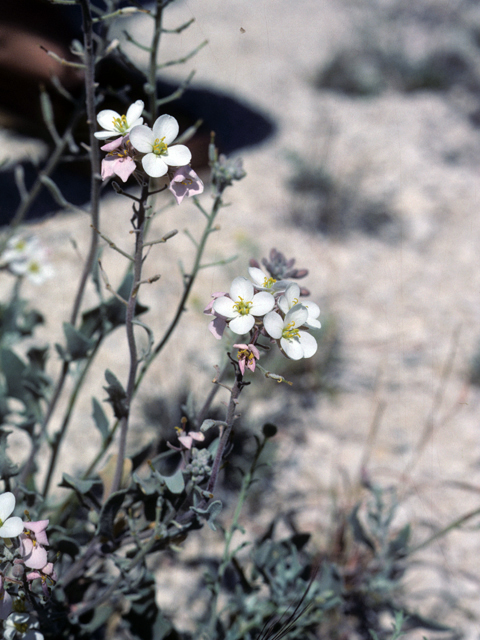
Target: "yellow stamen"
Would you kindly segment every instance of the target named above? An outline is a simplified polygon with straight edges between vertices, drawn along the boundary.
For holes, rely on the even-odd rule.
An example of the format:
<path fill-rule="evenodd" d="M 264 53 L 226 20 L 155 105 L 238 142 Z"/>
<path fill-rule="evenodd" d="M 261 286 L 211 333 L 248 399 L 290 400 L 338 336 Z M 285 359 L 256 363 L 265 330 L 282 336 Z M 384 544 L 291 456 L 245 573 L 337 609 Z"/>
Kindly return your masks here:
<path fill-rule="evenodd" d="M 114 118 L 113 121 L 113 125 L 114 129 L 120 133 L 125 133 L 128 128 L 128 125 L 127 120 L 125 115 L 120 116 L 122 117 Z"/>
<path fill-rule="evenodd" d="M 164 155 L 168 152 L 168 147 L 166 143 L 164 143 L 164 137 L 160 138 L 162 139 L 155 139 L 152 149 L 152 152 L 156 155 Z"/>
<path fill-rule="evenodd" d="M 270 288 L 274 285 L 273 284 L 277 282 L 277 280 L 271 277 L 269 278 L 265 277 L 264 280 L 263 287 Z"/>
<path fill-rule="evenodd" d="M 246 302 L 240 297 L 239 296 L 239 301 L 234 304 L 234 310 L 238 312 L 241 315 L 249 315 L 250 311 L 251 306 L 252 307 L 253 303 L 248 301 Z"/>
<path fill-rule="evenodd" d="M 299 338 L 299 329 L 295 327 L 295 323 L 296 322 L 292 321 L 283 329 L 282 336 L 282 337 L 288 340 L 290 339 Z"/>

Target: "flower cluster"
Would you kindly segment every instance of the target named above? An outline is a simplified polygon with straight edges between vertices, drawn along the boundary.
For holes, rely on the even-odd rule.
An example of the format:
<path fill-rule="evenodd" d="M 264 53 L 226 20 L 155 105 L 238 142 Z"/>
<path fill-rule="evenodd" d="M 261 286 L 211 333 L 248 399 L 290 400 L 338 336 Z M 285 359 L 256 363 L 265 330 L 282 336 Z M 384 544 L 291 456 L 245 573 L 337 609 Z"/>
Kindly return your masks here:
<path fill-rule="evenodd" d="M 21 578 L 32 587 L 32 583 L 37 579 L 41 580 L 42 594 L 48 599 L 50 587 L 54 585 L 57 578 L 54 568 L 53 563 L 48 561 L 46 548 L 48 541 L 46 531 L 49 521 L 45 520 L 24 522 L 19 516 L 11 516 L 15 508 L 15 497 L 10 491 L 0 495 L 0 537 L 7 541 L 9 548 L 16 550 L 3 558 L 9 558 L 14 578 L 10 578 L 5 575 L 6 562 L 2 562 L 2 570 L 0 574 L 0 620 L 5 620 L 5 630 L 4 637 L 12 640 L 17 637 L 17 630 L 22 629 L 22 638 L 30 638 L 34 640 L 43 640 L 42 634 L 35 629 L 37 623 L 34 617 L 27 611 L 24 598 L 13 596 L 6 587 L 6 582 L 16 582 Z M 14 543 L 15 538 L 19 539 Z"/>
<path fill-rule="evenodd" d="M 250 266 L 249 271 L 250 279 L 239 276 L 234 279 L 228 293 L 217 292 L 212 295 L 212 299 L 203 312 L 214 317 L 208 328 L 216 339 L 221 339 L 227 326 L 235 333 L 241 335 L 250 334 L 249 343 L 233 345 L 240 350 L 237 354 L 238 364 L 242 376 L 248 368 L 253 372 L 260 355 L 259 347 L 266 347 L 259 342 L 262 337 L 266 337 L 275 342 L 286 356 L 295 360 L 312 357 L 317 350 L 317 342 L 309 330 L 321 328 L 319 320 L 320 310 L 317 304 L 309 300 L 300 302 L 302 291 L 298 284 L 286 279 L 279 280 L 267 274 L 257 266 Z M 307 274 L 305 270 L 292 270 L 293 261 L 287 261 L 291 277 L 302 277 Z"/>
<path fill-rule="evenodd" d="M 54 272 L 53 268 L 48 261 L 45 248 L 41 245 L 36 237 L 26 237 L 14 235 L 7 241 L 5 249 L 0 256 L 0 268 L 5 269 L 16 276 L 25 277 L 35 284 L 41 284 L 47 279 L 53 276 Z"/>
<path fill-rule="evenodd" d="M 128 108 L 126 116 L 109 109 L 101 111 L 96 118 L 103 130 L 94 134 L 100 140 L 117 137 L 100 148 L 108 153 L 103 160 L 101 172 L 103 180 L 116 175 L 124 182 L 136 171 L 142 172 L 148 176 L 156 178 L 167 175 L 170 167 L 179 167 L 170 177 L 169 188 L 179 205 L 185 197 L 201 194 L 204 188 L 202 181 L 189 165 L 191 158 L 191 151 L 183 144 L 172 144 L 179 134 L 179 125 L 175 118 L 166 114 L 159 116 L 151 128 L 145 125 L 141 116 L 144 106 L 143 101 L 138 100 Z"/>

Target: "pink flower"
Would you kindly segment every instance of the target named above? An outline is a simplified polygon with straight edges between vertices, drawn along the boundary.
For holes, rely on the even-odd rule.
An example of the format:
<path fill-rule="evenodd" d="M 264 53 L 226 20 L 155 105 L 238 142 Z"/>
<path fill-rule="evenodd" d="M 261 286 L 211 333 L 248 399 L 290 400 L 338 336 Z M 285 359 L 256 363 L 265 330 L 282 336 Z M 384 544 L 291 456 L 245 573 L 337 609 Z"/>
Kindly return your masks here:
<path fill-rule="evenodd" d="M 250 369 L 253 373 L 255 370 L 256 362 L 260 357 L 258 349 L 252 344 L 234 344 L 233 346 L 239 349 L 237 356 L 241 373 L 244 375 L 246 368 Z"/>
<path fill-rule="evenodd" d="M 42 544 L 48 545 L 48 539 L 46 533 L 46 529 L 50 520 L 43 520 L 41 521 L 25 523 L 25 533 L 20 535 L 20 553 L 26 566 L 35 569 L 43 569 L 47 564 L 47 553 Z"/>
<path fill-rule="evenodd" d="M 179 435 L 178 439 L 185 448 L 189 450 L 192 448 L 194 441 L 204 441 L 205 437 L 203 433 L 199 432 L 192 431 L 188 433 L 182 431 L 182 435 Z"/>
<path fill-rule="evenodd" d="M 185 197 L 188 197 L 201 194 L 204 189 L 204 185 L 202 181 L 193 169 L 189 166 L 178 167 L 171 179 L 169 189 L 173 194 L 178 204 L 180 204 Z"/>
<path fill-rule="evenodd" d="M 215 299 L 224 296 L 229 295 L 224 292 L 217 292 L 212 294 L 212 299 L 204 309 L 204 314 L 214 316 L 214 320 L 209 323 L 208 328 L 214 337 L 219 340 L 222 338 L 224 331 L 227 325 L 226 319 L 222 316 L 220 316 L 213 310 L 213 306 Z"/>
<path fill-rule="evenodd" d="M 48 539 L 46 534 L 46 530 L 49 523 L 49 519 L 45 520 L 24 523 L 24 529 L 28 532 L 35 534 L 35 538 L 37 542 L 43 545 L 48 545 Z"/>
<path fill-rule="evenodd" d="M 102 162 L 101 171 L 102 181 L 114 175 L 120 177 L 124 183 L 136 169 L 136 165 L 134 159 L 134 150 L 127 136 L 117 139 L 101 147 L 102 150 L 109 152 Z"/>
<path fill-rule="evenodd" d="M 26 575 L 26 579 L 31 582 L 36 579 L 42 579 L 42 589 L 45 596 L 48 597 L 49 595 L 48 587 L 54 585 L 57 580 L 57 575 L 54 569 L 53 563 L 49 562 L 41 570 L 37 571 L 31 572 Z"/>
<path fill-rule="evenodd" d="M 23 558 L 23 562 L 27 567 L 35 569 L 42 569 L 47 563 L 47 553 L 44 547 L 24 534 L 20 535 L 20 552 Z"/>

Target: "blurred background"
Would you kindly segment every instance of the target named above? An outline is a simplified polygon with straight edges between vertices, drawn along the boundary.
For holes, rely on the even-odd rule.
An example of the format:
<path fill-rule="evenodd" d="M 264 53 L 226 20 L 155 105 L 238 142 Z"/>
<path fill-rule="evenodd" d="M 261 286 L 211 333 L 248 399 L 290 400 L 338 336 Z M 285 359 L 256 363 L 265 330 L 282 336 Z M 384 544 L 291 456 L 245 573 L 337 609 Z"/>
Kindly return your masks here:
<path fill-rule="evenodd" d="M 239 255 L 234 263 L 204 271 L 178 333 L 147 380 L 136 412 L 132 451 L 159 430 L 174 427 L 187 380 L 201 399 L 223 350 L 208 333 L 202 311 L 212 292 L 228 290 L 232 277 L 245 274 L 249 258 L 262 259 L 274 246 L 310 272 L 304 283 L 323 312 L 319 351 L 313 359 L 296 363 L 279 358 L 268 367 L 294 382 L 292 388 L 255 377 L 241 423 L 254 433 L 266 419 L 280 426 L 275 455 L 277 470 L 266 495 L 256 494 L 254 532 L 287 503 L 299 527 L 312 533 L 314 545 L 328 541 L 338 510 L 351 508 L 361 493 L 361 481 L 396 487 L 400 500 L 399 525 L 412 522 L 414 545 L 480 505 L 479 389 L 480 377 L 479 169 L 480 165 L 480 4 L 473 0 L 314 0 L 243 3 L 236 0 L 178 0 L 165 11 L 165 26 L 170 29 L 194 17 L 194 25 L 180 34 L 163 35 L 161 61 L 181 58 L 208 38 L 208 43 L 194 58 L 163 71 L 162 82 L 177 84 L 196 69 L 192 92 L 178 108 L 187 119 L 204 118 L 206 130 L 219 128 L 220 151 L 242 156 L 247 177 L 226 193 L 231 205 L 220 216 L 221 231 L 212 237 L 207 254 L 212 261 Z M 405 585 L 407 600 L 436 620 L 463 628 L 465 638 L 478 638 L 480 607 L 480 542 L 477 517 L 415 555 Z M 82 212 L 49 214 L 56 207 L 44 199 L 32 229 L 47 245 L 59 279 L 29 290 L 39 308 L 66 319 L 70 303 L 63 287 L 77 282 L 89 235 L 89 220 Z M 44 133 L 27 128 L 29 114 L 12 118 L 12 104 L 0 96 L 2 177 L 1 213 L 6 220 L 15 204 L 14 163 L 39 166 L 49 151 Z M 179 253 L 188 264 L 189 239 L 183 235 L 150 253 L 146 276 L 161 273 L 161 281 L 143 293 L 151 312 L 144 317 L 158 334 L 167 324 L 182 282 L 175 268 Z M 125 250 L 129 248 L 130 205 L 106 188 L 102 214 L 104 231 Z M 186 227 L 194 236 L 202 222 L 192 204 L 168 210 L 155 220 L 155 235 Z M 119 22 L 115 32 L 125 51 L 142 65 L 139 51 L 125 40 L 123 28 L 140 41 L 150 29 L 148 17 Z M 59 177 L 59 186 L 76 193 L 73 203 L 85 203 L 84 176 L 80 170 Z M 113 284 L 119 283 L 125 265 L 119 255 L 105 250 L 103 263 Z M 105 357 L 105 366 L 121 372 L 123 356 L 117 338 Z M 71 435 L 70 446 L 94 450 L 86 431 Z M 53 319 L 40 330 L 40 339 L 58 340 Z M 166 583 L 163 595 L 167 609 L 176 610 L 175 594 Z M 91 422 L 88 401 L 78 421 Z M 72 458 L 73 468 L 81 469 L 81 461 Z"/>

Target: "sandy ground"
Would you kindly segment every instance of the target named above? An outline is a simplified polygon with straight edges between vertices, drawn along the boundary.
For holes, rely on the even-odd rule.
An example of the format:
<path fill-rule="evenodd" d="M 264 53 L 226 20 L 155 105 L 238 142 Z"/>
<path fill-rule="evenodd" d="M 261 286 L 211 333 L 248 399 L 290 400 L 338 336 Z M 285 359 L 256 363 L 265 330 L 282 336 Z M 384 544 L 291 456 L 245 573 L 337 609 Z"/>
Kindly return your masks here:
<path fill-rule="evenodd" d="M 479 192 L 480 131 L 471 115 L 479 108 L 476 74 L 480 75 L 480 54 L 474 41 L 480 14 L 475 3 L 426 1 L 419 7 L 409 2 L 334 2 L 326 0 L 234 2 L 188 0 L 175 3 L 166 14 L 167 28 L 195 16 L 195 24 L 180 36 L 165 35 L 161 54 L 171 59 L 184 54 L 207 37 L 209 44 L 194 59 L 172 73 L 173 78 L 197 68 L 197 82 L 244 100 L 270 116 L 279 130 L 261 146 L 241 150 L 248 176 L 227 194 L 232 206 L 221 213 L 221 233 L 215 234 L 207 250 L 209 261 L 239 253 L 239 259 L 230 266 L 203 272 L 181 329 L 147 379 L 142 399 L 172 395 L 189 380 L 199 395 L 207 388 L 219 352 L 199 311 L 212 292 L 228 288 L 232 276 L 245 275 L 248 258 L 265 256 L 273 245 L 311 272 L 305 284 L 339 333 L 339 359 L 333 400 L 313 389 L 306 404 L 299 395 L 274 385 L 250 409 L 258 421 L 288 408 L 289 425 L 278 437 L 283 470 L 277 477 L 276 505 L 295 499 L 300 523 L 321 540 L 330 491 L 337 492 L 347 504 L 355 497 L 344 476 L 354 487 L 363 463 L 373 481 L 397 486 L 402 499 L 400 521 L 411 520 L 415 545 L 480 504 L 480 443 L 478 427 L 480 392 L 468 382 L 470 366 L 480 337 Z M 460 625 L 468 639 L 480 638 L 480 547 L 477 518 L 420 553 L 405 582 L 410 601 L 442 622 Z M 315 87 L 315 80 L 337 53 L 353 49 L 358 52 L 374 46 L 415 62 L 436 50 L 460 51 L 469 64 L 468 82 L 453 82 L 445 91 L 405 91 L 388 76 L 378 94 L 362 97 Z M 41 339 L 52 338 L 58 318 L 67 318 L 70 301 L 61 291 L 78 277 L 81 262 L 69 239 L 74 238 L 82 255 L 87 250 L 88 217 L 76 214 L 41 222 L 32 227 L 49 248 L 59 279 L 31 290 L 41 310 L 56 312 L 39 334 Z M 147 319 L 157 334 L 167 325 L 180 284 L 175 261 L 189 250 L 189 239 L 182 235 L 151 252 L 146 275 L 162 274 L 161 280 L 144 294 L 151 309 Z M 293 151 L 314 173 L 326 172 L 334 182 L 333 218 L 342 233 L 320 233 L 318 203 L 309 192 L 294 193 L 287 185 L 296 168 L 289 159 Z M 80 468 L 93 450 L 89 400 L 79 407 L 77 428 L 65 448 L 71 473 Z M 103 223 L 113 240 L 128 249 L 129 208 L 112 195 L 104 200 Z M 169 210 L 156 221 L 153 236 L 178 227 L 198 234 L 202 222 L 192 204 Z M 119 335 L 114 336 L 103 355 L 101 364 L 119 372 L 126 357 Z M 106 250 L 104 264 L 112 282 L 118 282 L 124 266 L 118 255 Z M 364 212 L 386 211 L 387 224 L 365 231 Z M 2 131 L 3 154 L 21 153 L 16 138 Z M 133 423 L 132 447 L 150 434 L 143 434 L 140 409 Z M 134 36 L 145 32 L 145 20 L 128 23 Z M 30 154 L 36 143 L 24 141 L 21 154 Z M 88 380 L 93 388 L 101 382 L 101 374 Z M 309 369 L 321 366 L 320 356 Z M 86 300 L 95 303 L 91 291 Z"/>

